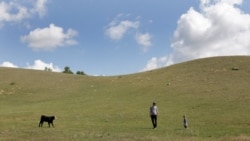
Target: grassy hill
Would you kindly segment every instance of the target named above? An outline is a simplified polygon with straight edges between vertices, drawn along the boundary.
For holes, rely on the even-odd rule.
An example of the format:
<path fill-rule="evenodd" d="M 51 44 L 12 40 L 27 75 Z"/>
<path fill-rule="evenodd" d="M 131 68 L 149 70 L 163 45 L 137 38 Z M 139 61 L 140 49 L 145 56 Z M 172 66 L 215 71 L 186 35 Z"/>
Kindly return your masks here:
<path fill-rule="evenodd" d="M 80 141 L 84 140 L 105 141 L 132 141 L 136 140 L 143 141 L 178 141 L 182 140 L 191 141 L 202 140 L 211 141 L 215 140 L 226 141 L 242 141 L 250 140 L 250 93 L 250 57 L 216 57 L 191 61 L 156 70 L 135 74 L 105 77 L 83 76 L 32 70 L 5 68 L 0 68 L 0 140 L 6 141 L 17 140 L 25 141 L 62 140 L 69 140 Z M 153 131 L 149 115 L 149 108 L 153 101 L 157 102 L 160 114 L 158 120 L 159 127 Z M 46 123 L 42 129 L 38 127 L 39 119 L 41 114 L 50 115 L 56 115 L 55 128 L 48 128 Z M 189 127 L 186 131 L 182 125 L 182 116 L 186 113 L 189 123 Z"/>

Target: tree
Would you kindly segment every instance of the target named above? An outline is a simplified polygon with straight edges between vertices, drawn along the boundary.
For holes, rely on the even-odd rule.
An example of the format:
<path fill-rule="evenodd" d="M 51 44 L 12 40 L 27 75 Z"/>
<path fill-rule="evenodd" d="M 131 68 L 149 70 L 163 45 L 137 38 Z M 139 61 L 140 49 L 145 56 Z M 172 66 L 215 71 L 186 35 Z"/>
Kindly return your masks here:
<path fill-rule="evenodd" d="M 48 67 L 44 67 L 46 68 L 43 70 L 50 72 L 52 72 L 52 69 Z"/>
<path fill-rule="evenodd" d="M 70 67 L 66 66 L 64 69 L 63 73 L 72 74 L 74 73 L 70 70 Z"/>
<path fill-rule="evenodd" d="M 77 71 L 76 74 L 79 75 L 87 75 L 82 71 Z"/>

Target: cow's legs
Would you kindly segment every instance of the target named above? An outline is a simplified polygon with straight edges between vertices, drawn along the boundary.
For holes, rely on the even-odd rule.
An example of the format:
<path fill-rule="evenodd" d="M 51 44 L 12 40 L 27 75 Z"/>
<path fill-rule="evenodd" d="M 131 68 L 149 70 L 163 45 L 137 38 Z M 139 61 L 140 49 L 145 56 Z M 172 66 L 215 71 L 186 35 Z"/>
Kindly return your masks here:
<path fill-rule="evenodd" d="M 42 127 L 43 126 L 43 122 L 41 121 L 40 120 L 39 127 Z"/>
<path fill-rule="evenodd" d="M 54 127 L 53 122 L 48 122 L 49 128 L 51 123 L 52 127 Z"/>

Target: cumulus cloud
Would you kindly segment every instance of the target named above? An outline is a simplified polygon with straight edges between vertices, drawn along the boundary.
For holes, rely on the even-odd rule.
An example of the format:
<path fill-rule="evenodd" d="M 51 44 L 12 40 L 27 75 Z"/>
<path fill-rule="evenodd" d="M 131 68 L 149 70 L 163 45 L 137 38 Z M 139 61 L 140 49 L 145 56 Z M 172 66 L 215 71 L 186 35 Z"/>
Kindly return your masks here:
<path fill-rule="evenodd" d="M 31 65 L 28 63 L 27 62 L 25 67 L 22 68 L 28 69 L 41 70 L 45 70 L 45 68 L 49 68 L 50 69 L 54 72 L 62 72 L 62 70 L 57 66 L 53 65 L 53 63 L 46 63 L 41 60 L 37 59 L 39 60 L 35 60 L 33 64 Z M 0 65 L 2 67 L 6 67 L 15 68 L 19 68 L 18 66 L 13 64 L 13 63 L 6 61 L 5 61 L 1 64 Z"/>
<path fill-rule="evenodd" d="M 19 67 L 10 62 L 6 61 L 1 64 L 0 65 L 2 67 L 8 67 L 13 68 L 17 68 Z"/>
<path fill-rule="evenodd" d="M 250 55 L 250 14 L 243 11 L 240 7 L 243 3 L 243 0 L 200 0 L 200 9 L 196 10 L 192 7 L 184 14 L 179 18 L 176 29 L 173 36 L 173 41 L 171 44 L 173 51 L 168 56 L 165 64 L 168 65 L 199 58 L 218 56 L 248 55 Z M 149 62 L 148 64 L 152 63 L 152 66 L 162 66 L 156 61 Z"/>
<path fill-rule="evenodd" d="M 118 40 L 116 41 L 123 39 L 123 38 L 128 32 L 131 33 L 130 35 L 134 36 L 134 39 L 136 43 L 142 47 L 143 52 L 146 52 L 152 44 L 151 38 L 152 38 L 150 33 L 142 33 L 139 31 L 141 26 L 140 21 L 139 22 L 140 17 L 137 17 L 136 20 L 121 20 L 119 19 L 124 17 L 127 18 L 130 16 L 128 15 L 119 14 L 113 21 L 109 23 L 105 30 L 105 33 L 110 39 L 114 40 Z"/>
<path fill-rule="evenodd" d="M 35 4 L 34 3 L 33 13 L 38 13 L 39 16 L 42 17 L 46 14 L 47 9 L 46 4 L 48 0 L 37 0 Z"/>
<path fill-rule="evenodd" d="M 17 1 L 11 0 L 13 1 L 1 1 L 0 4 L 0 27 L 4 26 L 5 23 L 12 22 L 19 22 L 29 18 L 35 17 L 37 13 L 40 17 L 41 17 L 45 15 L 46 13 L 46 5 L 48 0 L 37 0 L 33 2 L 30 4 L 24 3 L 26 2 Z"/>
<path fill-rule="evenodd" d="M 180 17 L 177 28 L 174 34 L 174 40 L 171 46 L 173 48 L 172 59 L 173 62 L 176 63 L 188 60 L 206 57 L 217 56 L 242 55 L 250 55 L 250 15 L 241 10 L 239 7 L 242 4 L 243 0 L 201 0 L 200 11 L 196 11 L 194 8 L 190 8 L 187 12 Z"/>
<path fill-rule="evenodd" d="M 168 57 L 162 57 L 160 58 L 154 57 L 150 59 L 147 63 L 146 67 L 141 70 L 142 71 L 146 71 L 156 69 L 166 65 L 166 63 L 168 59 Z"/>
<path fill-rule="evenodd" d="M 62 27 L 55 26 L 54 24 L 50 24 L 49 27 L 43 28 L 38 28 L 30 32 L 29 35 L 26 35 L 21 37 L 21 41 L 25 43 L 28 43 L 28 46 L 35 50 L 52 50 L 58 47 L 63 46 L 67 46 L 77 44 L 77 41 L 72 38 L 77 35 L 77 31 L 76 31 L 72 29 L 68 29 L 65 33 L 64 30 Z"/>
<path fill-rule="evenodd" d="M 23 6 L 18 4 L 19 3 L 12 2 L 6 3 L 5 1 L 1 1 L 0 4 L 0 24 L 3 25 L 5 21 L 6 22 L 13 22 L 22 20 L 29 17 L 29 13 L 27 8 Z M 12 12 L 12 11 L 16 11 L 17 12 Z"/>
<path fill-rule="evenodd" d="M 144 33 L 137 33 L 135 38 L 137 42 L 139 45 L 143 46 L 143 50 L 145 53 L 152 44 L 151 41 L 151 35 L 148 33 L 142 34 Z"/>
<path fill-rule="evenodd" d="M 115 20 L 111 22 L 108 26 L 106 30 L 106 35 L 112 39 L 115 40 L 120 40 L 129 30 L 130 29 L 136 29 L 138 28 L 140 23 L 138 21 L 134 21 L 124 20 L 119 22 Z"/>
<path fill-rule="evenodd" d="M 50 69 L 54 72 L 61 72 L 62 71 L 58 66 L 54 66 L 53 63 L 46 63 L 41 60 L 35 60 L 33 65 L 31 65 L 28 63 L 27 62 L 27 67 L 24 68 L 28 69 L 43 70 L 45 70 L 45 68 L 49 68 Z"/>

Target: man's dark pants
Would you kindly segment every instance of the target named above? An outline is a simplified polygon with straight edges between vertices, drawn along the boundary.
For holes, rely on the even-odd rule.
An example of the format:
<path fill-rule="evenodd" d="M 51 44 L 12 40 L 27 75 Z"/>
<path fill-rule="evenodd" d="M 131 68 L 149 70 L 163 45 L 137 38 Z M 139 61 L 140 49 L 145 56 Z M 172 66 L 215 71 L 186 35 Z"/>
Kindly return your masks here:
<path fill-rule="evenodd" d="M 157 115 L 151 115 L 151 118 L 154 129 L 155 128 L 157 127 Z"/>

